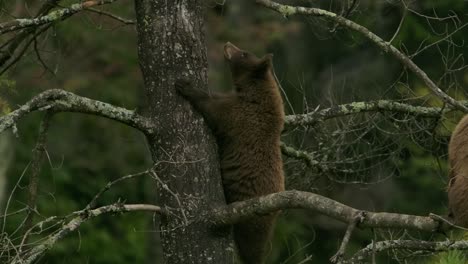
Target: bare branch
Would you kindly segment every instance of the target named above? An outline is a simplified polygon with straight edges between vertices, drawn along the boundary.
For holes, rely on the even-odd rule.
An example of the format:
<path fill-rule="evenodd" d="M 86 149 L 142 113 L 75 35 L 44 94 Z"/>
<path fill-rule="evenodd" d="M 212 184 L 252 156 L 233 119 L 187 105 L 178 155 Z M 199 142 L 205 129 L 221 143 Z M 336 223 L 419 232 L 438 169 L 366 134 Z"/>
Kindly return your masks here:
<path fill-rule="evenodd" d="M 33 151 L 31 165 L 31 174 L 29 179 L 28 190 L 28 211 L 27 215 L 23 229 L 26 233 L 31 227 L 33 222 L 34 214 L 36 210 L 37 193 L 39 181 L 39 176 L 43 162 L 45 149 L 47 140 L 47 134 L 50 120 L 53 114 L 52 112 L 47 112 L 44 117 L 42 121 L 40 126 L 38 138 L 35 147 Z M 28 237 L 26 234 L 24 240 L 27 244 Z"/>
<path fill-rule="evenodd" d="M 449 39 L 456 33 L 457 33 L 463 29 L 467 26 L 468 26 L 468 23 L 466 23 L 461 26 L 457 28 L 442 38 L 438 40 L 419 49 L 409 57 L 414 57 L 418 55 L 424 51 L 430 48 L 439 44 L 440 43 Z"/>
<path fill-rule="evenodd" d="M 0 133 L 9 128 L 14 126 L 16 122 L 26 115 L 34 111 L 48 110 L 60 112 L 77 112 L 90 114 L 105 117 L 122 123 L 138 129 L 144 133 L 149 134 L 154 133 L 156 127 L 154 123 L 146 118 L 139 115 L 134 111 L 129 110 L 99 101 L 79 96 L 67 91 L 56 89 L 52 89 L 41 93 L 16 110 L 4 116 L 0 117 Z"/>
<path fill-rule="evenodd" d="M 68 8 L 64 8 L 53 11 L 46 15 L 39 17 L 31 19 L 17 19 L 7 22 L 0 24 L 0 34 L 2 34 L 13 31 L 30 27 L 37 26 L 57 21 L 62 20 L 75 14 L 87 8 L 95 6 L 113 3 L 118 0 L 90 0 L 77 4 L 73 4 Z"/>
<path fill-rule="evenodd" d="M 286 156 L 296 159 L 301 160 L 306 163 L 307 166 L 312 168 L 316 168 L 320 170 L 321 171 L 328 171 L 332 168 L 330 168 L 326 165 L 321 163 L 321 162 L 314 159 L 312 154 L 305 151 L 294 149 L 295 148 L 289 146 L 282 142 L 281 141 L 281 145 L 280 145 L 282 153 Z"/>
<path fill-rule="evenodd" d="M 289 146 L 282 142 L 281 143 L 280 145 L 282 153 L 287 156 L 290 157 L 302 160 L 310 167 L 320 166 L 320 162 L 314 159 L 313 158 L 311 154 L 304 151 L 298 150 L 295 149 Z"/>
<path fill-rule="evenodd" d="M 447 107 L 428 107 L 416 106 L 393 101 L 391 100 L 377 100 L 379 101 L 363 102 L 354 102 L 352 103 L 339 105 L 305 114 L 290 115 L 285 117 L 285 121 L 286 129 L 297 126 L 304 126 L 313 125 L 324 120 L 338 117 L 367 112 L 394 112 L 408 114 L 423 117 L 430 117 L 439 118 L 442 114 L 453 110 L 453 108 Z M 468 101 L 459 101 L 459 103 L 468 106 Z"/>
<path fill-rule="evenodd" d="M 146 175 L 151 172 L 149 171 L 151 170 L 148 170 L 141 172 L 124 176 L 117 179 L 111 182 L 107 183 L 107 185 L 98 192 L 93 198 L 90 202 L 85 208 L 85 210 L 88 210 L 94 208 L 96 205 L 97 201 L 102 195 L 104 193 L 111 188 L 111 187 L 120 182 L 123 181 Z"/>
<path fill-rule="evenodd" d="M 431 252 L 437 252 L 453 250 L 464 250 L 468 249 L 468 240 L 454 241 L 448 241 L 436 242 L 417 240 L 389 240 L 385 241 L 381 241 L 374 243 L 370 244 L 363 249 L 357 252 L 352 258 L 347 261 L 341 263 L 359 263 L 369 257 L 376 252 L 380 252 L 388 250 L 396 249 L 400 249 L 421 250 Z"/>
<path fill-rule="evenodd" d="M 403 13 L 398 26 L 392 37 L 392 38 L 387 42 L 391 44 L 393 41 L 398 35 L 401 29 L 406 17 L 407 13 L 407 8 L 404 8 L 403 11 Z M 403 4 L 404 6 L 404 3 Z"/>
<path fill-rule="evenodd" d="M 163 189 L 169 193 L 171 195 L 172 195 L 178 204 L 182 216 L 184 221 L 184 224 L 188 225 L 189 221 L 188 220 L 187 215 L 180 199 L 180 195 L 177 193 L 171 190 L 167 184 L 160 179 L 160 178 L 154 169 L 151 169 L 150 172 L 152 176 L 152 178 L 156 180 L 161 187 Z"/>
<path fill-rule="evenodd" d="M 96 209 L 77 212 L 78 216 L 74 218 L 60 228 L 60 230 L 51 235 L 43 242 L 39 245 L 33 248 L 24 256 L 16 256 L 11 263 L 14 264 L 26 264 L 33 263 L 42 255 L 54 246 L 57 242 L 68 234 L 78 229 L 80 225 L 94 218 L 103 214 L 123 212 L 142 211 L 156 212 L 162 214 L 165 212 L 158 206 L 146 204 L 129 204 L 127 205 L 119 203 L 110 205 L 101 207 Z"/>
<path fill-rule="evenodd" d="M 28 208 L 26 207 L 23 208 L 18 210 L 11 213 L 7 213 L 2 215 L 0 215 L 0 218 L 4 218 L 15 215 L 19 214 L 23 212 L 28 211 Z"/>
<path fill-rule="evenodd" d="M 50 28 L 51 24 L 47 25 L 46 25 L 39 29 L 32 32 L 33 36 L 26 42 L 18 53 L 18 55 L 13 58 L 0 72 L 0 75 L 2 75 L 9 69 L 19 61 L 26 52 L 31 44 L 35 41 L 38 36 L 45 32 Z M 11 57 L 9 52 L 7 56 L 0 58 L 0 65 L 3 65 L 2 60 L 4 58 L 8 61 Z M 21 43 L 24 40 L 26 39 L 21 39 Z M 29 37 L 25 34 L 25 38 Z M 13 48 L 16 49 L 16 47 Z"/>
<path fill-rule="evenodd" d="M 38 42 L 37 37 L 34 37 L 34 46 L 33 46 L 35 54 L 37 59 L 40 63 L 44 69 L 44 73 L 47 72 L 48 72 L 55 76 L 56 75 L 54 71 L 55 70 L 50 69 L 50 68 L 47 64 L 43 59 L 39 50 L 38 46 Z"/>
<path fill-rule="evenodd" d="M 468 112 L 468 108 L 457 101 L 448 95 L 431 80 L 424 71 L 419 68 L 413 61 L 395 47 L 364 27 L 352 21 L 338 15 L 332 12 L 317 8 L 310 8 L 293 6 L 280 4 L 269 0 L 256 0 L 257 3 L 281 14 L 286 17 L 293 15 L 306 15 L 324 17 L 345 27 L 360 33 L 384 51 L 391 54 L 399 60 L 402 64 L 408 68 L 422 80 L 434 94 L 450 105 L 454 106 L 455 108 L 464 112 Z"/>
<path fill-rule="evenodd" d="M 93 8 L 88 8 L 84 10 L 87 11 L 99 14 L 105 16 L 109 17 L 122 23 L 126 25 L 133 25 L 137 23 L 133 20 L 127 19 L 116 15 L 110 12 Z"/>
<path fill-rule="evenodd" d="M 361 227 L 396 228 L 417 230 L 431 232 L 439 228 L 441 223 L 430 217 L 381 212 L 371 212 L 359 210 L 340 203 L 336 201 L 320 195 L 312 193 L 299 191 L 284 191 L 240 202 L 236 202 L 223 207 L 217 208 L 211 212 L 210 219 L 214 225 L 230 225 L 251 217 L 262 215 L 281 210 L 298 208 L 311 210 L 318 213 L 323 214 L 339 221 L 349 223 L 353 221 L 354 217 L 362 211 L 366 216 L 360 224 Z"/>

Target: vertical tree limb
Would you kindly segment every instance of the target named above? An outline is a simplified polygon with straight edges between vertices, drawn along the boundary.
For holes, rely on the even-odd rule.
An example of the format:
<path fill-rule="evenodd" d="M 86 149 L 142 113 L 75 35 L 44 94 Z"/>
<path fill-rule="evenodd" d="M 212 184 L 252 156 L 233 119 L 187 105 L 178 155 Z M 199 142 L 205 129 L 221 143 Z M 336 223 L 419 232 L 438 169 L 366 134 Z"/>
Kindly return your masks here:
<path fill-rule="evenodd" d="M 337 252 L 330 260 L 333 263 L 341 263 L 343 257 L 346 251 L 346 248 L 350 240 L 352 234 L 355 228 L 358 224 L 362 222 L 365 216 L 365 212 L 363 211 L 358 211 L 353 217 L 351 221 L 348 225 L 347 229 L 339 249 Z"/>
<path fill-rule="evenodd" d="M 47 135 L 49 127 L 50 120 L 53 114 L 52 112 L 46 112 L 46 113 L 40 125 L 38 137 L 35 148 L 33 149 L 32 153 L 31 170 L 31 174 L 29 178 L 28 189 L 28 200 L 27 202 L 28 210 L 25 222 L 23 228 L 24 237 L 23 240 L 26 244 L 28 240 L 28 235 L 27 230 L 29 230 L 32 226 L 33 221 L 37 203 L 37 195 L 38 191 L 39 177 L 41 169 L 45 155 L 45 149 L 47 142 Z"/>

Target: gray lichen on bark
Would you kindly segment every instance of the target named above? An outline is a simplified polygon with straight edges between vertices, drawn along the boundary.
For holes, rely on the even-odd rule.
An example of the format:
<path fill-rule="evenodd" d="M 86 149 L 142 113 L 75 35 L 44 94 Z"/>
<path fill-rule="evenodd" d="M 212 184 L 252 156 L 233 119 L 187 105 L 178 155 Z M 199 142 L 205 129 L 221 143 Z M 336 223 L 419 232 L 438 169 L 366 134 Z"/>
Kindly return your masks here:
<path fill-rule="evenodd" d="M 135 128 L 146 134 L 154 133 L 157 123 L 154 119 L 152 121 L 139 115 L 134 111 L 123 108 L 99 101 L 79 96 L 67 91 L 56 89 L 51 89 L 37 95 L 19 108 L 6 115 L 0 117 L 0 133 L 7 129 L 15 126 L 17 121 L 26 115 L 34 111 L 42 111 L 46 110 L 58 112 L 77 112 L 95 115 L 111 119 L 117 121 Z"/>
<path fill-rule="evenodd" d="M 362 102 L 354 102 L 347 104 L 338 105 L 304 114 L 299 114 L 286 116 L 285 121 L 285 125 L 286 129 L 297 126 L 304 126 L 313 125 L 319 122 L 332 118 L 368 112 L 384 112 L 405 114 L 415 116 L 435 118 L 439 118 L 448 111 L 452 111 L 455 109 L 451 106 L 443 107 L 429 107 L 419 106 L 388 100 L 376 100 L 378 101 Z M 459 101 L 459 103 L 465 106 L 468 106 L 468 101 Z"/>
<path fill-rule="evenodd" d="M 360 210 L 348 206 L 326 197 L 317 194 L 306 192 L 291 190 L 272 194 L 241 202 L 237 202 L 224 207 L 215 208 L 212 212 L 211 222 L 215 225 L 227 225 L 232 224 L 252 216 L 266 214 L 279 210 L 299 208 L 305 209 L 325 215 L 342 222 L 349 223 Z M 429 216 L 420 216 L 381 212 L 371 212 L 365 211 L 365 219 L 360 223 L 359 227 L 384 228 L 392 228 L 407 229 L 433 232 L 441 225 L 438 221 Z"/>

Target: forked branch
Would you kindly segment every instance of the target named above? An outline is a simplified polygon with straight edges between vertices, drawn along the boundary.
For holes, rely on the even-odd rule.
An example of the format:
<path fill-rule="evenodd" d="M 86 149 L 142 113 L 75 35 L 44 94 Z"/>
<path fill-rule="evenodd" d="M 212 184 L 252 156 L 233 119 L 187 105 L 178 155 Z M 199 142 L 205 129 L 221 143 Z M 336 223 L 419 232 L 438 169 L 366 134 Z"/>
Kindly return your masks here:
<path fill-rule="evenodd" d="M 337 252 L 330 260 L 333 263 L 341 263 L 352 234 L 357 225 L 362 222 L 365 217 L 365 213 L 361 211 L 362 212 L 358 212 L 358 214 L 353 217 L 353 219 L 348 225 L 346 232 L 339 249 Z"/>

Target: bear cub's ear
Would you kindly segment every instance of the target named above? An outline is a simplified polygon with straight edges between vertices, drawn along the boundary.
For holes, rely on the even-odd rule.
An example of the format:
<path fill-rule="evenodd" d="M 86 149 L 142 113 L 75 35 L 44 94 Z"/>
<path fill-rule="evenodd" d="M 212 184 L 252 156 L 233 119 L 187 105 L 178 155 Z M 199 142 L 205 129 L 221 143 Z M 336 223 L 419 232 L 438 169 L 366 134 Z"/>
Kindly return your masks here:
<path fill-rule="evenodd" d="M 242 53 L 242 50 L 241 50 L 233 44 L 229 42 L 226 42 L 224 46 L 224 56 L 226 60 L 231 61 L 232 59 L 235 55 L 236 54 Z"/>
<path fill-rule="evenodd" d="M 269 54 L 264 55 L 262 59 L 262 62 L 267 64 L 268 66 L 272 66 L 273 64 L 273 54 L 271 53 L 267 53 Z"/>
<path fill-rule="evenodd" d="M 268 60 L 272 61 L 274 55 L 272 54 L 274 53 L 269 53 L 265 55 L 264 55 L 263 59 L 270 59 Z"/>
<path fill-rule="evenodd" d="M 272 53 L 268 53 L 261 58 L 258 69 L 259 72 L 265 72 L 272 68 L 273 68 L 273 55 Z"/>

